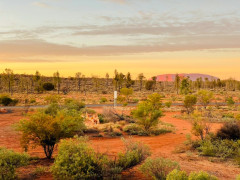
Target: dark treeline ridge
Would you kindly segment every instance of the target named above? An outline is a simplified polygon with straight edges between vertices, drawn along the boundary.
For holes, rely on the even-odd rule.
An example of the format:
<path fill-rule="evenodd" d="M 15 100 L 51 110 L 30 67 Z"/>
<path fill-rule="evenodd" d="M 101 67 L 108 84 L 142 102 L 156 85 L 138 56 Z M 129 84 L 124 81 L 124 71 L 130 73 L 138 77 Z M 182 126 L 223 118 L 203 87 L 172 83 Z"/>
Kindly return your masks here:
<path fill-rule="evenodd" d="M 115 70 L 113 78 L 112 76 L 111 78 L 107 72 L 105 78 L 101 78 L 96 76 L 88 77 L 79 72 L 76 73 L 74 77 L 61 77 L 61 75 L 58 71 L 54 73 L 52 77 L 40 75 L 42 74 L 38 71 L 32 75 L 20 74 L 16 74 L 10 69 L 5 69 L 5 71 L 0 74 L 0 93 L 24 93 L 29 94 L 38 93 L 42 93 L 45 91 L 56 91 L 57 93 L 61 93 L 66 94 L 70 92 L 79 92 L 83 93 L 90 92 L 96 92 L 106 94 L 111 93 L 115 90 L 121 91 L 119 90 L 124 87 L 131 88 L 135 91 L 152 91 L 173 92 L 179 93 L 186 94 L 181 91 L 189 91 L 194 92 L 200 89 L 218 90 L 220 89 L 224 91 L 233 91 L 240 90 L 240 82 L 231 78 L 226 80 L 219 80 L 221 79 L 214 80 L 204 79 L 200 78 L 195 81 L 192 81 L 188 78 L 181 78 L 176 74 L 175 82 L 160 82 L 156 81 L 156 77 L 152 77 L 150 81 L 141 73 L 133 80 L 130 72 L 124 74 Z"/>

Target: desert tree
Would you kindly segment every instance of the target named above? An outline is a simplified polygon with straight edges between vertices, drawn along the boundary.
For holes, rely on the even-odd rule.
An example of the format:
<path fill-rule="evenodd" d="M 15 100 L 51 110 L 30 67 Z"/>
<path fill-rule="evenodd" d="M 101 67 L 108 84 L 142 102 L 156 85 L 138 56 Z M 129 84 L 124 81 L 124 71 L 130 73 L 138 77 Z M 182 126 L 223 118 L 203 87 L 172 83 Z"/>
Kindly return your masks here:
<path fill-rule="evenodd" d="M 81 74 L 82 76 L 81 72 L 77 72 L 75 75 L 76 82 L 77 86 L 77 91 L 80 92 L 81 86 Z"/>
<path fill-rule="evenodd" d="M 39 93 L 43 91 L 42 86 L 42 79 L 41 75 L 39 71 L 36 71 L 35 75 L 33 76 L 34 86 L 35 88 L 34 89 Z"/>
<path fill-rule="evenodd" d="M 188 114 L 192 113 L 194 109 L 195 104 L 196 106 L 197 100 L 197 96 L 195 95 L 186 95 L 184 101 L 184 107 L 185 107 Z"/>
<path fill-rule="evenodd" d="M 185 78 L 181 81 L 180 92 L 181 94 L 185 94 L 185 95 L 190 93 L 190 87 L 189 78 Z"/>
<path fill-rule="evenodd" d="M 7 70 L 6 68 L 2 75 L 5 83 L 8 88 L 8 92 L 11 93 L 13 93 L 14 76 L 13 70 L 7 68 Z"/>
<path fill-rule="evenodd" d="M 58 71 L 54 73 L 53 76 L 54 83 L 57 88 L 58 94 L 60 93 L 61 81 L 60 73 Z"/>
<path fill-rule="evenodd" d="M 146 82 L 145 85 L 145 89 L 148 90 L 153 90 L 154 88 L 154 83 L 156 83 L 152 80 L 150 80 Z"/>
<path fill-rule="evenodd" d="M 153 93 L 155 91 L 157 83 L 157 77 L 155 76 L 152 77 L 153 85 Z"/>
<path fill-rule="evenodd" d="M 181 80 L 180 77 L 177 73 L 175 77 L 175 83 L 174 81 L 175 85 L 175 88 L 177 92 L 178 95 L 179 93 L 180 84 Z"/>
<path fill-rule="evenodd" d="M 197 94 L 199 103 L 206 109 L 206 108 L 210 103 L 213 98 L 213 93 L 211 91 L 203 90 L 199 90 Z"/>
<path fill-rule="evenodd" d="M 143 73 L 141 73 L 138 75 L 139 85 L 140 85 L 139 90 L 142 91 L 143 83 L 143 79 L 144 81 L 145 77 Z"/>
<path fill-rule="evenodd" d="M 160 104 L 162 103 L 158 101 L 162 98 L 161 97 L 159 94 L 156 93 L 150 97 L 145 101 L 142 102 L 138 104 L 137 108 L 132 112 L 133 116 L 137 119 L 137 123 L 141 126 L 142 126 L 145 131 L 145 132 L 150 133 L 151 129 L 157 126 L 159 122 L 159 118 L 163 115 Z"/>
<path fill-rule="evenodd" d="M 106 88 L 108 88 L 109 82 L 109 77 L 110 77 L 108 73 L 107 72 L 105 76 L 106 80 Z"/>
<path fill-rule="evenodd" d="M 131 88 L 123 88 L 120 90 L 120 94 L 124 96 L 125 96 L 127 103 L 129 102 L 129 98 L 132 94 L 133 96 L 133 89 Z"/>
<path fill-rule="evenodd" d="M 85 75 L 82 75 L 83 86 L 83 90 L 86 97 L 86 86 L 87 80 Z"/>
<path fill-rule="evenodd" d="M 45 155 L 49 159 L 51 159 L 53 151 L 55 146 L 61 139 L 73 137 L 75 133 L 82 130 L 84 126 L 83 122 L 83 118 L 81 116 L 80 112 L 75 111 L 57 110 L 54 114 L 48 113 L 44 110 L 39 110 L 34 114 L 30 114 L 28 119 L 24 119 L 19 122 L 16 129 L 22 133 L 21 142 L 22 147 L 26 150 L 28 150 L 28 146 L 31 144 L 39 145 L 43 147 Z"/>
<path fill-rule="evenodd" d="M 134 81 L 132 80 L 130 72 L 128 72 L 126 76 L 126 88 L 128 88 L 132 87 L 132 86 L 134 83 Z"/>

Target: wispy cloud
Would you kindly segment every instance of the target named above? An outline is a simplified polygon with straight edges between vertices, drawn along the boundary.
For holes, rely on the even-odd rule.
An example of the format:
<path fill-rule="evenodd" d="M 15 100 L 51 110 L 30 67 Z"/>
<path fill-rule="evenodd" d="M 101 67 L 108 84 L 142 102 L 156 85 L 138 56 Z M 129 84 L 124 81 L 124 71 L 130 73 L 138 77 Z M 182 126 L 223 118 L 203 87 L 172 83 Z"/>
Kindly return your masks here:
<path fill-rule="evenodd" d="M 33 2 L 32 4 L 35 6 L 43 8 L 50 8 L 50 5 L 46 4 L 48 3 L 40 2 Z"/>

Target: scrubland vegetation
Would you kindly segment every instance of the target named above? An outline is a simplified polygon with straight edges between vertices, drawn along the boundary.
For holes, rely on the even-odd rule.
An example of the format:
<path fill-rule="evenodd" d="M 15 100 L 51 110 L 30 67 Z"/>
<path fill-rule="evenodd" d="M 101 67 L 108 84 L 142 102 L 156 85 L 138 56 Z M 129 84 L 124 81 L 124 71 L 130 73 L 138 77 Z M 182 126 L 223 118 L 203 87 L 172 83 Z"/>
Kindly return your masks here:
<path fill-rule="evenodd" d="M 24 105 L 26 109 L 22 113 L 23 118 L 12 126 L 14 130 L 19 132 L 21 146 L 25 153 L 14 152 L 5 148 L 0 148 L 0 179 L 16 179 L 18 174 L 16 170 L 23 166 L 27 166 L 35 161 L 33 156 L 28 155 L 32 148 L 40 147 L 50 165 L 46 167 L 39 166 L 31 173 L 36 177 L 49 173 L 53 179 L 120 179 L 124 171 L 138 169 L 146 179 L 173 180 L 214 180 L 222 177 L 217 174 L 196 169 L 192 171 L 181 168 L 180 162 L 170 159 L 164 158 L 159 154 L 154 154 L 157 148 L 148 139 L 164 136 L 164 138 L 179 136 L 184 133 L 176 134 L 180 127 L 176 127 L 171 123 L 162 121 L 165 115 L 171 113 L 172 117 L 186 121 L 191 127 L 184 144 L 175 150 L 178 153 L 185 154 L 190 153 L 199 158 L 205 158 L 211 162 L 220 164 L 226 161 L 231 163 L 236 167 L 240 167 L 240 109 L 238 105 L 240 98 L 240 86 L 239 82 L 231 79 L 227 80 L 216 80 L 212 81 L 199 79 L 193 82 L 187 78 L 181 79 L 177 74 L 175 82 L 157 82 L 155 77 L 147 81 L 143 74 L 139 74 L 137 80 L 132 80 L 130 73 L 124 74 L 116 71 L 112 79 L 107 73 L 105 78 L 92 77 L 88 78 L 77 72 L 75 77 L 62 78 L 59 72 L 55 72 L 53 77 L 44 77 L 38 72 L 34 75 L 17 75 L 7 68 L 0 76 L 0 104 L 4 106 Z M 122 137 L 123 148 L 113 155 L 106 152 L 100 152 L 91 144 L 93 140 L 100 140 L 113 139 Z M 101 111 L 87 108 L 86 104 L 103 104 L 113 103 L 112 90 L 117 90 L 119 95 L 117 100 L 120 106 L 115 108 L 109 107 L 101 107 Z M 38 109 L 30 109 L 30 105 L 48 105 Z M 218 128 L 212 128 L 217 122 Z M 136 106 L 128 106 L 134 102 Z M 110 143 L 108 148 L 113 148 Z"/>

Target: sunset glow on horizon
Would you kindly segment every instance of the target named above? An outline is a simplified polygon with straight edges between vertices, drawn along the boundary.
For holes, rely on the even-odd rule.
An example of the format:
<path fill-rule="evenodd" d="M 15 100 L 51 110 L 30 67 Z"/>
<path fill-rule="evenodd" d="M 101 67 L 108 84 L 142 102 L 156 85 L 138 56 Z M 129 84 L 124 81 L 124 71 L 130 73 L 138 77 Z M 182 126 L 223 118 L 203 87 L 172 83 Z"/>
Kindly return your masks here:
<path fill-rule="evenodd" d="M 236 0 L 204 0 L 200 1 L 190 0 L 171 0 L 167 1 L 157 0 L 93 0 L 85 1 L 63 0 L 14 0 L 10 1 L 0 1 L 0 72 L 9 67 L 16 73 L 34 74 L 37 70 L 48 77 L 58 70 L 63 77 L 74 76 L 77 71 L 89 77 L 95 75 L 103 78 L 107 72 L 112 76 L 115 69 L 124 73 L 131 72 L 134 77 L 143 72 L 146 77 L 150 77 L 161 74 L 174 73 L 200 73 L 212 75 L 222 79 L 233 78 L 240 80 L 239 70 L 240 66 L 240 1 Z"/>

